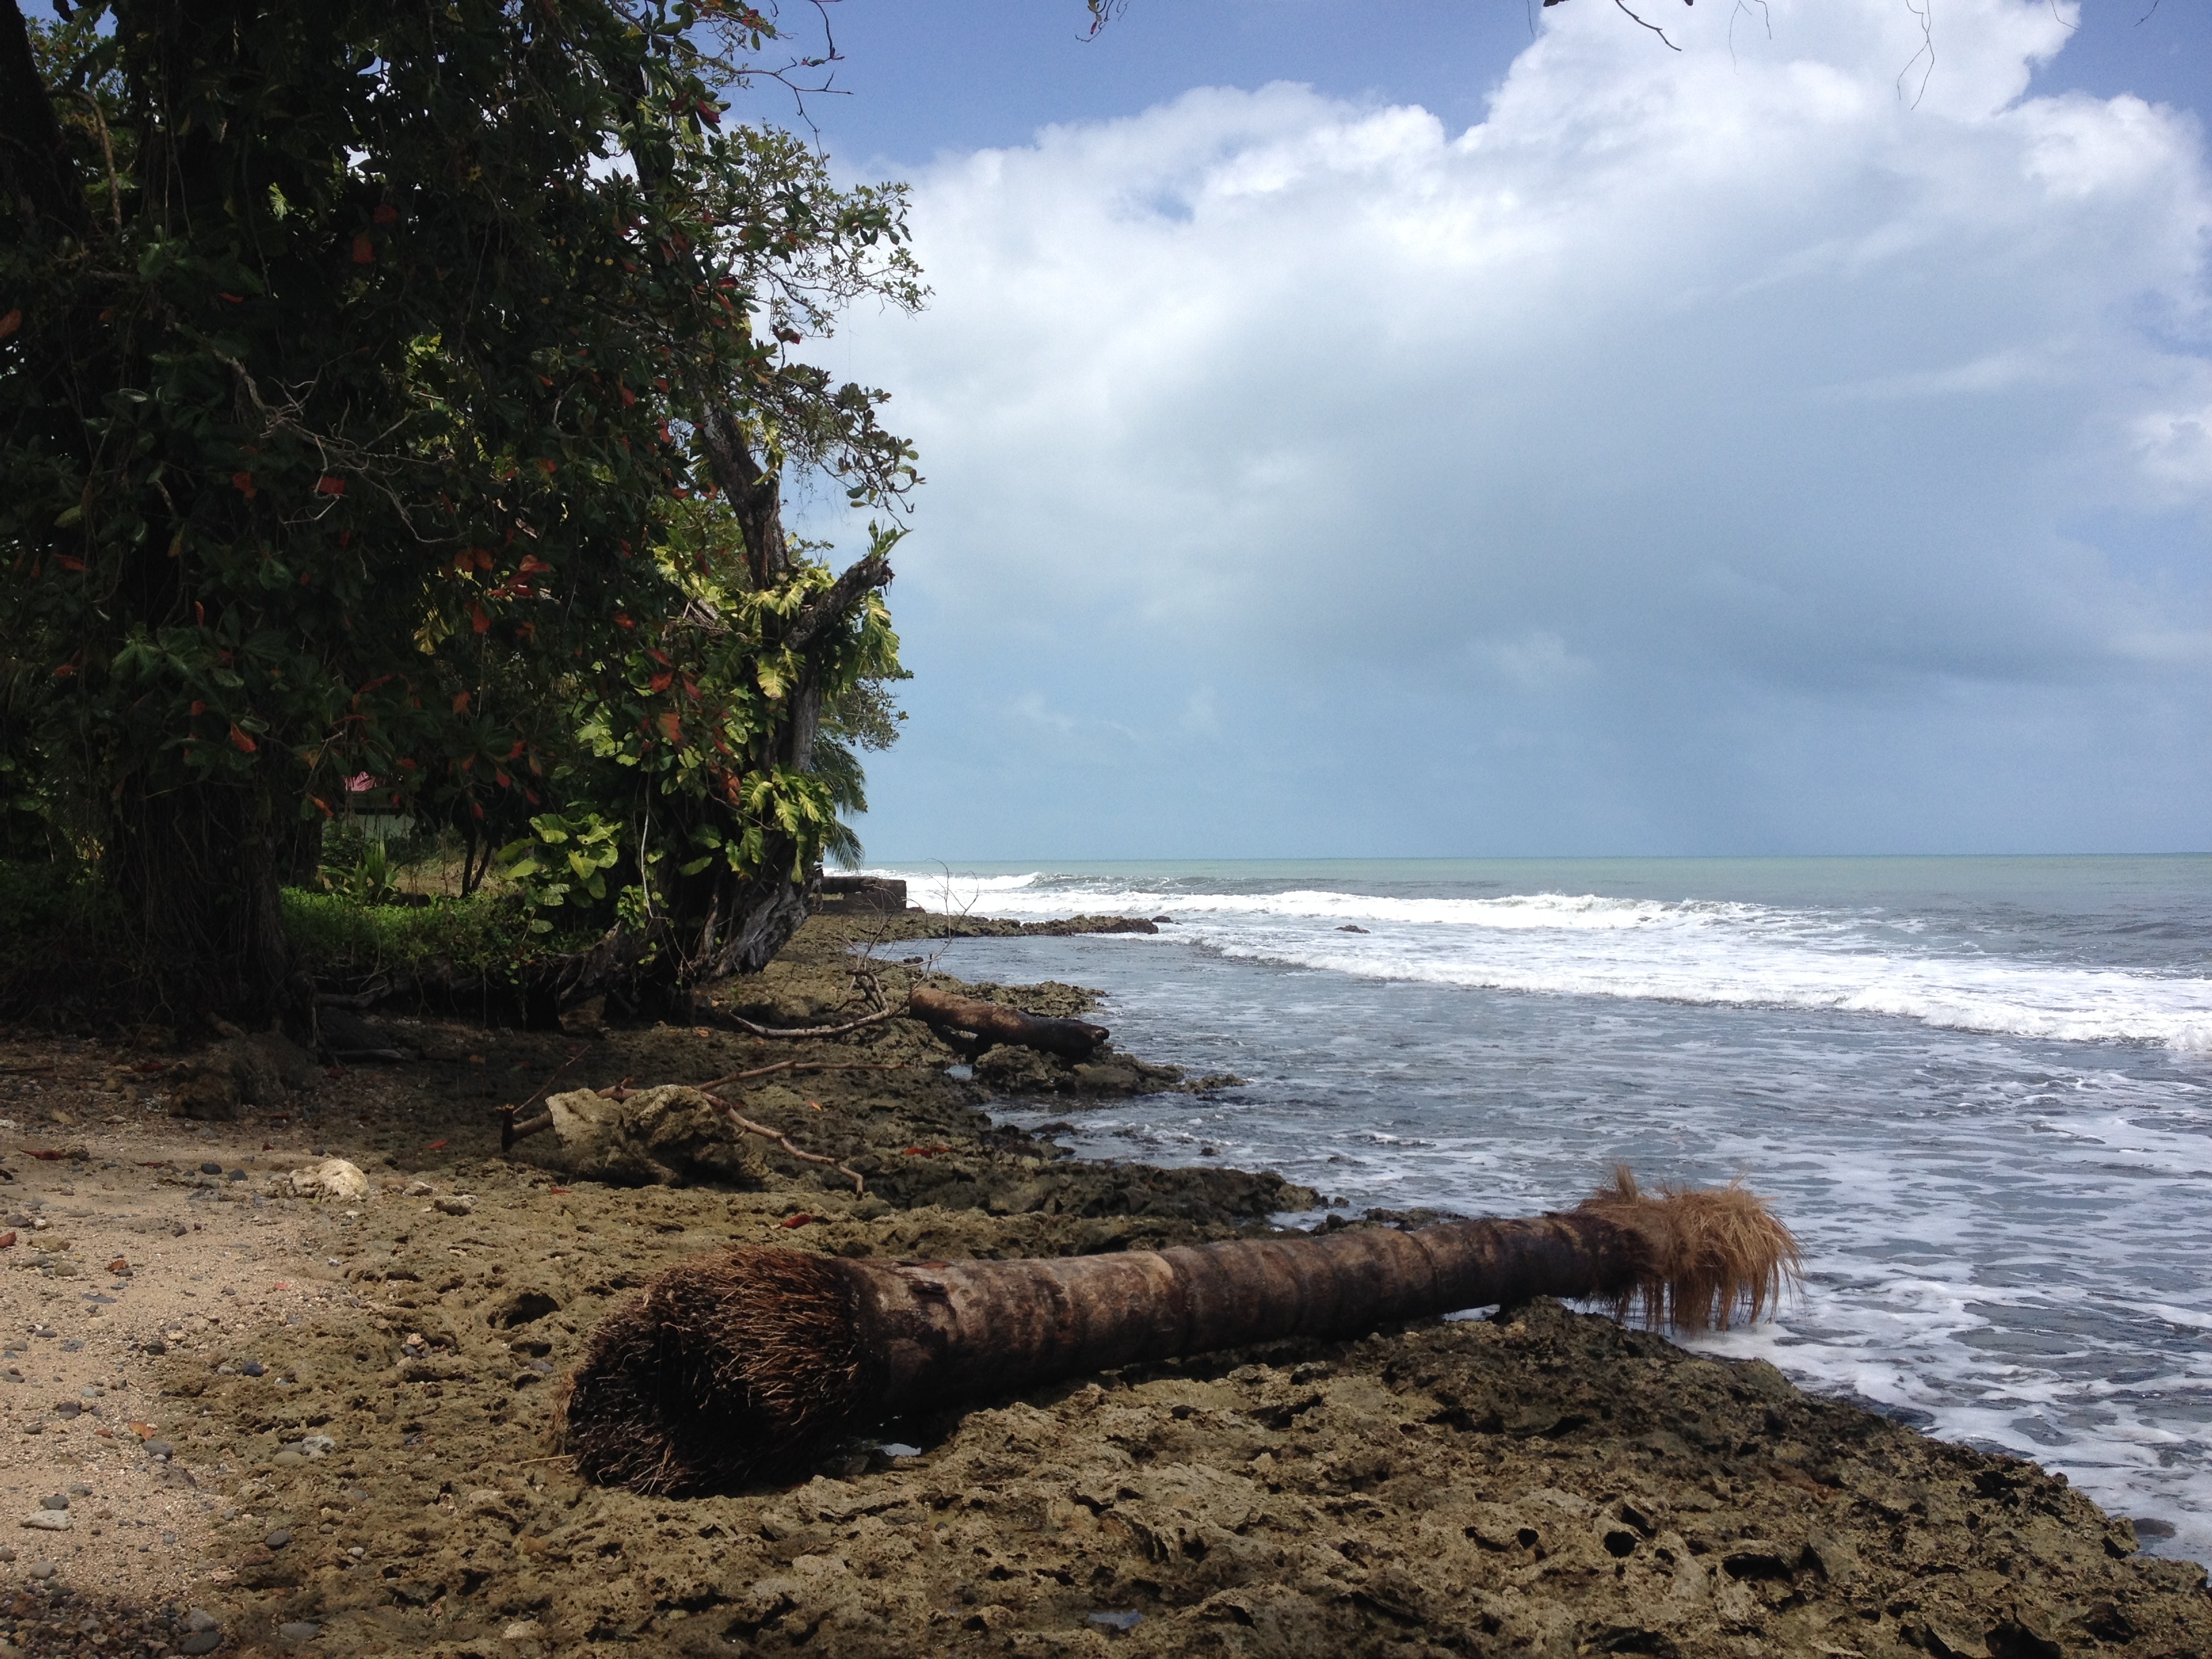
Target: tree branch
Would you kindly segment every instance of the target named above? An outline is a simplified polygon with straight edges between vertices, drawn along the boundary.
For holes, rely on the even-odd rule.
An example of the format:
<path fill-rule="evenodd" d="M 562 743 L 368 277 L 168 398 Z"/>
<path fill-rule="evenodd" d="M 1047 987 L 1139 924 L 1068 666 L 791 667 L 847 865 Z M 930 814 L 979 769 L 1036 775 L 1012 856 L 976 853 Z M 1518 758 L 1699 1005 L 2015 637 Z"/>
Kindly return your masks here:
<path fill-rule="evenodd" d="M 864 594 L 889 585 L 895 575 L 888 561 L 878 554 L 872 554 L 852 565 L 837 578 L 832 587 L 801 608 L 785 641 L 793 648 L 805 653 L 819 636 L 848 614 Z"/>

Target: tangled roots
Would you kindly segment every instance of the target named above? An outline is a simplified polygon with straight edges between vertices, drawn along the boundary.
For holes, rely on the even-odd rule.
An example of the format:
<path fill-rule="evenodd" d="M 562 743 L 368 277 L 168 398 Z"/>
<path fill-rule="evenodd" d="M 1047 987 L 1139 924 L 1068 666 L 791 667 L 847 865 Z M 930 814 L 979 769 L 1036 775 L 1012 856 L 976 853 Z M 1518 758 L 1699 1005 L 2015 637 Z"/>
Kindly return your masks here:
<path fill-rule="evenodd" d="M 1643 1194 L 1632 1172 L 1624 1165 L 1615 1172 L 1614 1182 L 1578 1206 L 1577 1212 L 1593 1214 L 1631 1231 L 1643 1245 L 1646 1261 L 1635 1285 L 1613 1297 L 1615 1316 L 1687 1332 L 1728 1328 L 1741 1311 L 1747 1322 L 1755 1323 L 1799 1278 L 1802 1261 L 1797 1241 L 1760 1199 L 1735 1182 L 1719 1190 L 1664 1188 L 1656 1198 Z"/>
<path fill-rule="evenodd" d="M 562 1411 L 566 1444 L 584 1479 L 651 1494 L 676 1495 L 728 1489 L 799 1467 L 849 1421 L 863 1395 L 861 1355 L 854 1328 L 850 1284 L 836 1260 L 799 1251 L 738 1248 L 681 1264 L 656 1278 L 638 1297 L 600 1322 L 570 1381 Z"/>

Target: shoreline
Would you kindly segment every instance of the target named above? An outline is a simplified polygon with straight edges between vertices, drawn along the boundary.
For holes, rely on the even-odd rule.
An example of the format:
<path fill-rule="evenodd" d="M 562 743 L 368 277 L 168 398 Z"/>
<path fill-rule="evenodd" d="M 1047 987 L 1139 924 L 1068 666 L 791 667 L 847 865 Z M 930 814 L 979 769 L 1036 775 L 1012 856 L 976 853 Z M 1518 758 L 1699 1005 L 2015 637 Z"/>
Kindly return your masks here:
<path fill-rule="evenodd" d="M 18 1159 L 15 1194 L 82 1212 L 71 1254 L 91 1261 L 151 1189 L 228 1224 L 226 1269 L 259 1300 L 212 1326 L 143 1279 L 97 1312 L 143 1394 L 131 1395 L 209 1506 L 188 1587 L 161 1595 L 216 1619 L 222 1651 L 462 1654 L 1224 1654 L 2202 1655 L 2212 1644 L 2203 1567 L 2140 1556 L 2132 1530 L 2034 1466 L 1933 1441 L 1883 1417 L 1801 1393 L 1769 1364 L 1717 1360 L 1544 1302 L 1498 1321 L 1429 1321 L 1346 1343 L 1293 1342 L 1091 1377 L 889 1425 L 793 1486 L 680 1501 L 581 1486 L 550 1444 L 550 1396 L 592 1324 L 657 1269 L 726 1242 L 908 1256 L 1077 1253 L 1262 1233 L 1299 1190 L 1264 1172 L 1091 1164 L 984 1114 L 985 1102 L 1035 1079 L 945 1074 L 959 1056 L 921 1025 L 894 1020 L 836 1042 L 765 1043 L 705 1024 L 568 1037 L 426 1020 L 399 1025 L 422 1060 L 325 1078 L 298 1108 L 222 1126 L 64 1103 L 69 1126 L 9 1106 L 32 1139 L 74 1134 L 89 1155 L 73 1164 Z M 763 1078 L 743 1095 L 747 1115 L 866 1173 L 866 1194 L 768 1146 L 752 1188 L 603 1187 L 500 1157 L 493 1109 L 566 1065 L 558 1088 L 692 1081 L 761 1061 L 811 1055 L 896 1067 Z M 851 1001 L 847 945 L 873 934 L 887 992 L 930 963 L 898 962 L 884 945 L 927 936 L 921 919 L 818 918 L 763 976 L 715 988 L 721 1009 L 761 1023 L 809 1024 Z M 72 1620 L 124 1629 L 143 1609 L 62 1554 L 55 1579 L 29 1581 L 26 1530 L 0 1577 L 28 1603 L 0 1627 L 25 1652 L 58 1584 Z M 273 1179 L 319 1147 L 359 1163 L 378 1190 L 346 1207 L 283 1196 Z M 1070 1097 L 1162 1086 L 1161 1069 L 1119 1054 L 1051 1079 Z M 0 1276 L 17 1317 L 56 1317 L 80 1298 L 43 1270 Z M 1058 986 L 963 988 L 1049 1015 L 1086 1012 L 1088 993 Z M 46 1457 L 64 1438 L 21 1432 L 47 1386 L 8 1394 L 17 1456 Z M 248 1177 L 197 1186 L 191 1151 Z M 110 1049 L 55 1060 L 112 1080 Z M 8 1056 L 89 1045 L 24 1040 Z"/>

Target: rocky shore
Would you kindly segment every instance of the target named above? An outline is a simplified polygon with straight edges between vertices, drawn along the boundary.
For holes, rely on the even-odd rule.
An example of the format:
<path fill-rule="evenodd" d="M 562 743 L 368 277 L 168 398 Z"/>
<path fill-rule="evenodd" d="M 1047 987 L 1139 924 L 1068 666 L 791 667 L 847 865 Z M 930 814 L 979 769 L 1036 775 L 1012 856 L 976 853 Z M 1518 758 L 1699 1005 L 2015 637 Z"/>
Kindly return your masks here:
<path fill-rule="evenodd" d="M 816 1042 L 761 1041 L 732 1025 L 835 1023 L 869 1006 L 848 947 L 862 942 L 888 1000 L 931 969 L 924 919 L 823 917 L 763 976 L 727 987 L 698 1026 L 574 1035 L 490 1030 L 386 1010 L 371 1018 L 410 1064 L 349 1067 L 234 1123 L 189 1124 L 167 1115 L 160 1060 L 88 1042 L 0 1042 L 0 1105 L 41 1158 L 10 1158 L 8 1197 L 48 1245 L 0 1247 L 0 1318 L 56 1334 L 10 1344 L 0 1480 L 23 1515 L 72 1490 L 78 1531 L 21 1528 L 0 1569 L 0 1653 L 265 1652 L 449 1656 L 1024 1654 L 1864 1656 L 2199 1656 L 2212 1651 L 2212 1601 L 2197 1565 L 2143 1557 L 2132 1530 L 2033 1466 L 1940 1443 L 1878 1416 L 1804 1396 L 1769 1365 L 1721 1363 L 1554 1305 L 1110 1374 L 884 1426 L 793 1486 L 679 1502 L 583 1486 L 552 1437 L 558 1381 L 595 1321 L 661 1267 L 728 1242 L 899 1257 L 1079 1253 L 1251 1234 L 1317 1197 L 1263 1173 L 1092 1164 L 988 1118 L 988 1100 L 1209 1086 L 1114 1052 L 1076 1066 L 1024 1051 L 969 1057 L 908 1018 Z M 614 1187 L 564 1174 L 547 1137 L 501 1155 L 496 1109 L 558 1090 L 698 1082 L 790 1060 L 799 1064 L 729 1089 L 760 1124 L 863 1174 L 866 1188 L 754 1138 L 739 1185 Z M 358 1164 L 372 1190 L 360 1200 L 295 1198 L 283 1175 L 321 1152 Z M 1076 987 L 964 987 L 1042 1015 L 1090 1013 Z M 170 1545 L 131 1524 L 165 1495 L 179 1510 Z"/>

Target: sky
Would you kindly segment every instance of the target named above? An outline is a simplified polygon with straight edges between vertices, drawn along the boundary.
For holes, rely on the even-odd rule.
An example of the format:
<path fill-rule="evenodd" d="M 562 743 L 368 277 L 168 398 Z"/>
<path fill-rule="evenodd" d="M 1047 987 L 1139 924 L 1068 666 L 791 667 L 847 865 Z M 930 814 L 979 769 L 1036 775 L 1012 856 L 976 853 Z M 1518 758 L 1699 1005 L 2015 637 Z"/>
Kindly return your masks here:
<path fill-rule="evenodd" d="M 1905 0 L 1642 5 L 1677 52 L 1601 0 L 1136 0 L 1094 41 L 1079 0 L 837 0 L 838 93 L 805 105 L 841 171 L 911 182 L 915 244 L 934 294 L 921 314 L 856 311 L 818 360 L 892 392 L 889 421 L 918 443 L 924 475 L 890 596 L 911 669 L 903 741 L 870 761 L 869 861 L 1121 858 L 2180 851 L 2212 848 L 2212 9 L 2172 1 L 1933 0 L 1929 38 Z M 860 527 L 820 500 L 808 526 L 856 551 Z"/>

